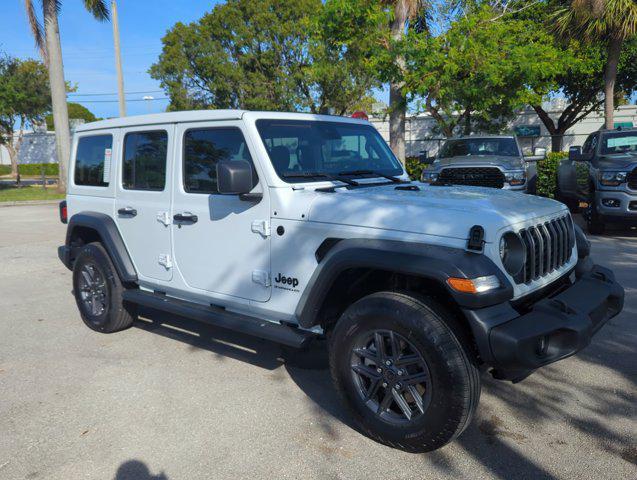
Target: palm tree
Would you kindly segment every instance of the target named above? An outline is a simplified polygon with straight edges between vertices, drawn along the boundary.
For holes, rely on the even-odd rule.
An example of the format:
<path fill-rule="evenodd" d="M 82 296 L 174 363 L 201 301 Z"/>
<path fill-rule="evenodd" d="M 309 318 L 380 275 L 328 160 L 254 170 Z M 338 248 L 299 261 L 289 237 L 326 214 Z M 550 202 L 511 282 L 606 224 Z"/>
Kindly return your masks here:
<path fill-rule="evenodd" d="M 390 146 L 396 156 L 403 162 L 405 162 L 405 122 L 407 106 L 407 100 L 404 91 L 405 82 L 399 79 L 394 79 L 390 84 L 389 100 L 390 104 L 389 109 L 389 128 Z M 392 40 L 399 41 L 404 37 L 408 23 L 411 21 L 421 17 L 424 4 L 424 0 L 387 0 L 386 3 L 393 8 L 393 13 L 390 25 L 390 29 Z M 398 56 L 395 61 L 399 71 L 400 72 L 404 71 L 405 63 L 403 56 Z"/>
<path fill-rule="evenodd" d="M 42 11 L 43 22 L 41 23 L 37 14 L 35 0 L 25 0 L 25 5 L 31 30 L 34 36 L 36 44 L 48 69 L 51 93 L 52 109 L 56 139 L 56 148 L 59 165 L 59 191 L 66 192 L 67 167 L 70 156 L 70 131 L 66 96 L 67 92 L 64 75 L 58 18 L 61 7 L 61 0 L 39 0 Z M 85 7 L 97 20 L 102 21 L 109 20 L 109 10 L 104 0 L 83 0 Z"/>
<path fill-rule="evenodd" d="M 615 86 L 619 61 L 622 47 L 625 41 L 637 34 L 637 0 L 567 0 L 565 6 L 557 10 L 555 14 L 556 26 L 558 32 L 564 36 L 581 38 L 589 42 L 605 42 L 607 50 L 607 55 L 604 76 L 604 91 L 605 129 L 614 129 L 614 108 Z"/>

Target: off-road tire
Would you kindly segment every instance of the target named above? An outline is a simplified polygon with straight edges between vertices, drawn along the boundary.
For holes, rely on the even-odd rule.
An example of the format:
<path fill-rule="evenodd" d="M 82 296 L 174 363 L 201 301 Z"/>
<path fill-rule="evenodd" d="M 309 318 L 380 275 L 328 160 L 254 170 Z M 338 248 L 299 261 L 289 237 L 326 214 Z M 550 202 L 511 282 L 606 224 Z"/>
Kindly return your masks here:
<path fill-rule="evenodd" d="M 471 422 L 479 401 L 481 386 L 479 371 L 465 339 L 461 333 L 449 326 L 457 323 L 452 314 L 431 298 L 395 292 L 380 292 L 364 297 L 349 307 L 340 318 L 330 336 L 329 354 L 331 374 L 337 391 L 361 430 L 372 439 L 389 446 L 409 452 L 425 452 L 440 448 L 460 435 Z M 357 389 L 351 365 L 352 353 L 360 338 L 376 330 L 393 331 L 409 341 L 425 361 L 431 375 L 431 395 L 428 406 L 420 416 L 402 425 L 393 424 L 384 420 L 366 404 Z"/>
<path fill-rule="evenodd" d="M 587 228 L 588 232 L 594 235 L 602 235 L 605 231 L 605 225 L 600 216 L 598 212 L 593 199 L 589 205 L 586 217 Z"/>
<path fill-rule="evenodd" d="M 122 294 L 126 289 L 120 279 L 108 254 L 100 242 L 93 242 L 82 247 L 74 263 L 73 274 L 73 291 L 81 317 L 85 324 L 93 330 L 104 333 L 111 333 L 123 330 L 130 327 L 136 318 L 136 305 L 123 301 Z M 97 277 L 99 285 L 103 285 L 104 299 L 102 303 L 103 311 L 97 315 L 91 311 L 91 306 L 86 303 L 82 296 L 82 288 L 86 289 L 85 281 L 83 285 L 82 275 L 86 268 Z"/>

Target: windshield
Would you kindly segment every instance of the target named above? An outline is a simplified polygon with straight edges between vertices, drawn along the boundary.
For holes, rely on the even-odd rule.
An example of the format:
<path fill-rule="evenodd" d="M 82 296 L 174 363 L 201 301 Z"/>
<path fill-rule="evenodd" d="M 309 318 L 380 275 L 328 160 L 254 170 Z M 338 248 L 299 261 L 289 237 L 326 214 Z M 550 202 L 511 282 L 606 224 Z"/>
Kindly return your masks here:
<path fill-rule="evenodd" d="M 447 158 L 459 156 L 490 155 L 519 157 L 520 153 L 516 142 L 514 138 L 473 138 L 467 139 L 448 140 L 443 146 L 439 155 L 440 158 Z"/>
<path fill-rule="evenodd" d="M 637 131 L 628 131 L 626 132 L 619 132 L 607 134 L 602 137 L 601 154 L 605 155 L 628 152 L 637 152 Z"/>
<path fill-rule="evenodd" d="M 257 120 L 256 125 L 274 167 L 279 177 L 289 182 L 304 182 L 315 181 L 330 177 L 352 175 L 371 177 L 382 175 L 401 175 L 403 171 L 401 165 L 378 132 L 370 125 L 339 122 L 317 121 L 272 120 Z"/>

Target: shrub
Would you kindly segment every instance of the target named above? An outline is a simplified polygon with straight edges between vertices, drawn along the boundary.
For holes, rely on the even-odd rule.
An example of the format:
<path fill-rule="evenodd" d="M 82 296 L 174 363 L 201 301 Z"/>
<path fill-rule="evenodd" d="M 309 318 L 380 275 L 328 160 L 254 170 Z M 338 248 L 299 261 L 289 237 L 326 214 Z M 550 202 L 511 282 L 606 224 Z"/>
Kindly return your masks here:
<path fill-rule="evenodd" d="M 19 164 L 18 169 L 20 175 L 25 176 L 42 176 L 42 169 L 44 166 L 44 174 L 47 176 L 57 176 L 59 173 L 59 168 L 57 163 L 36 163 L 32 164 Z M 0 165 L 0 175 L 9 175 L 11 172 L 11 165 Z"/>
<path fill-rule="evenodd" d="M 42 169 L 44 166 L 44 174 L 48 176 L 57 176 L 59 173 L 59 168 L 57 163 L 43 163 L 38 164 L 25 164 L 19 165 L 19 171 L 20 175 L 31 176 L 40 176 L 42 173 Z"/>
<path fill-rule="evenodd" d="M 549 198 L 555 198 L 557 191 L 557 171 L 561 161 L 569 155 L 565 152 L 549 152 L 546 158 L 537 162 L 537 180 L 536 193 L 537 195 Z"/>
<path fill-rule="evenodd" d="M 405 164 L 407 172 L 411 179 L 415 181 L 419 181 L 421 177 L 422 171 L 428 166 L 420 162 L 419 157 L 407 157 Z"/>

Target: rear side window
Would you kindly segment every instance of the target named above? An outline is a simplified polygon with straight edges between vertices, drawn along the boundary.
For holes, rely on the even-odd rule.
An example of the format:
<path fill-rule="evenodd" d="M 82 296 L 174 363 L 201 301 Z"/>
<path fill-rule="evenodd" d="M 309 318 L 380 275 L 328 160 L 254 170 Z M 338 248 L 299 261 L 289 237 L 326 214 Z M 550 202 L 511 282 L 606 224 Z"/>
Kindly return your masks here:
<path fill-rule="evenodd" d="M 226 128 L 196 129 L 186 131 L 184 139 L 184 188 L 186 192 L 211 194 L 218 193 L 216 170 L 217 163 L 221 161 L 228 161 L 245 160 L 253 164 L 251 156 L 241 130 L 233 127 Z M 253 186 L 257 184 L 258 178 L 253 165 Z"/>
<path fill-rule="evenodd" d="M 122 173 L 122 184 L 124 189 L 135 190 L 163 191 L 165 187 L 167 152 L 168 135 L 166 131 L 151 131 L 147 132 L 136 132 L 126 134 L 124 142 L 124 157 Z"/>
<path fill-rule="evenodd" d="M 76 185 L 88 186 L 107 187 L 109 183 L 112 151 L 112 143 L 113 139 L 112 135 L 95 135 L 93 136 L 86 136 L 79 138 L 76 155 L 74 181 Z"/>

